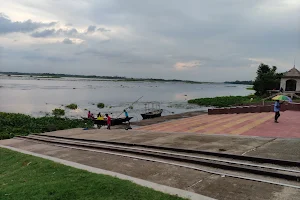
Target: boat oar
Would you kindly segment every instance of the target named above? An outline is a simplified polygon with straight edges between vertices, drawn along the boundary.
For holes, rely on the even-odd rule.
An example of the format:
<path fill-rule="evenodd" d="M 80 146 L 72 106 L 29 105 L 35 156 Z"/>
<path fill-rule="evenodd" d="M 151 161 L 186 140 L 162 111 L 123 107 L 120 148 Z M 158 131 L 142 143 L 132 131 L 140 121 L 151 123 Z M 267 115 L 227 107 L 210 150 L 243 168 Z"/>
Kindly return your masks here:
<path fill-rule="evenodd" d="M 137 100 L 131 104 L 131 105 L 126 108 L 125 109 L 125 110 L 129 108 L 137 102 L 142 98 L 143 98 L 143 96 L 141 97 Z M 120 113 L 117 117 L 117 118 L 122 115 L 123 111 L 122 113 Z"/>

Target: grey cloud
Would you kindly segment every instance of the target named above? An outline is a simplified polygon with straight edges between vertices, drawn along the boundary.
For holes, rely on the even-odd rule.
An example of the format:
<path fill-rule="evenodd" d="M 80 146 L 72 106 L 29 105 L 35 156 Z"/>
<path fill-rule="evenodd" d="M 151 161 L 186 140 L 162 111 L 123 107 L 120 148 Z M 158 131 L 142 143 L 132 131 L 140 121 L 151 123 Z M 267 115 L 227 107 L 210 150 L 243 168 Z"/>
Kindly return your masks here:
<path fill-rule="evenodd" d="M 58 63 L 61 62 L 71 62 L 76 61 L 76 58 L 70 58 L 55 56 L 47 56 L 37 53 L 29 53 L 31 52 L 27 53 L 29 55 L 22 56 L 23 59 L 31 61 L 46 61 Z"/>
<path fill-rule="evenodd" d="M 119 51 L 112 51 L 112 52 L 100 50 L 92 48 L 88 48 L 90 49 L 87 49 L 83 51 L 75 53 L 75 55 L 90 55 L 99 57 L 110 58 L 121 57 L 125 55 L 125 52 Z"/>
<path fill-rule="evenodd" d="M 54 56 L 49 56 L 51 57 L 47 57 L 46 59 L 52 62 L 72 62 L 76 61 L 76 58 L 66 58 Z"/>
<path fill-rule="evenodd" d="M 70 36 L 75 35 L 79 33 L 77 30 L 78 29 L 73 28 L 72 29 L 68 29 L 66 30 L 60 29 L 56 31 L 56 34 L 60 35 L 58 34 L 69 35 Z"/>
<path fill-rule="evenodd" d="M 81 9 L 83 4 L 72 0 L 59 1 L 43 0 L 48 3 L 37 5 L 43 7 L 42 11 L 55 14 L 57 18 L 65 22 L 70 22 L 85 28 L 80 32 L 76 29 L 57 29 L 51 36 L 49 32 L 47 37 L 73 38 L 73 36 L 83 39 L 84 43 L 80 45 L 64 45 L 60 43 L 56 43 L 51 46 L 37 44 L 32 48 L 40 48 L 45 54 L 51 51 L 55 55 L 55 49 L 60 48 L 62 53 L 61 58 L 78 58 L 78 69 L 84 65 L 85 69 L 100 74 L 104 71 L 109 74 L 116 72 L 126 75 L 144 76 L 148 74 L 152 76 L 171 77 L 175 78 L 214 81 L 237 79 L 252 79 L 255 75 L 255 67 L 248 67 L 254 63 L 248 58 L 269 60 L 282 64 L 282 69 L 293 63 L 294 57 L 300 61 L 300 39 L 299 34 L 300 2 L 296 1 L 268 0 L 252 0 L 248 1 L 232 0 L 213 0 L 209 1 L 201 0 L 189 0 L 188 3 L 181 0 L 154 0 L 148 1 L 132 0 L 96 1 L 85 1 L 85 9 Z M 173 66 L 177 63 L 190 63 L 194 61 L 201 61 L 201 66 L 194 69 L 192 74 L 188 71 L 175 72 Z M 87 32 L 91 33 L 96 32 L 113 32 L 106 37 L 110 39 L 106 43 L 101 40 L 105 36 L 88 37 Z M 60 71 L 67 71 L 75 66 L 66 62 L 61 64 L 57 60 L 55 67 Z M 49 66 L 58 59 L 48 58 L 40 61 Z M 69 7 L 68 14 L 56 8 Z M 40 31 L 39 37 L 47 32 Z M 96 25 L 87 27 L 86 23 Z M 103 27 L 115 27 L 110 30 Z M 16 59 L 11 59 L 12 63 Z"/>
<path fill-rule="evenodd" d="M 96 26 L 90 25 L 87 29 L 86 33 L 92 33 L 96 31 Z"/>
<path fill-rule="evenodd" d="M 72 36 L 78 34 L 78 33 L 77 29 L 73 28 L 71 29 L 57 29 L 59 30 L 51 29 L 46 29 L 42 31 L 37 31 L 31 34 L 32 37 L 40 38 L 47 37 L 64 36 Z"/>
<path fill-rule="evenodd" d="M 109 59 L 113 59 L 115 63 L 125 64 L 136 65 L 151 64 L 155 65 L 162 64 L 166 62 L 166 59 L 162 56 L 155 56 L 151 55 L 145 56 L 136 55 L 135 53 L 128 50 L 122 50 L 124 51 L 118 50 L 102 50 L 91 48 L 90 48 L 83 51 L 75 53 L 76 56 L 86 56 L 88 57 L 92 56 L 96 58 L 101 58 L 111 60 Z"/>
<path fill-rule="evenodd" d="M 104 32 L 110 32 L 111 30 L 104 28 L 98 28 L 97 31 Z"/>
<path fill-rule="evenodd" d="M 42 37 L 47 37 L 52 36 L 56 33 L 55 29 L 47 29 L 39 32 L 35 32 L 30 35 L 33 37 L 39 38 Z"/>
<path fill-rule="evenodd" d="M 2 13 L 0 13 L 0 34 L 5 34 L 17 32 L 23 32 L 21 33 L 31 32 L 39 28 L 46 27 L 50 27 L 55 25 L 57 23 L 55 22 L 46 23 L 38 22 L 34 22 L 31 20 L 30 19 L 26 21 L 20 22 L 19 21 L 15 22 L 14 22 Z"/>
<path fill-rule="evenodd" d="M 72 40 L 68 39 L 70 38 L 65 38 L 63 41 L 64 44 L 73 44 Z"/>

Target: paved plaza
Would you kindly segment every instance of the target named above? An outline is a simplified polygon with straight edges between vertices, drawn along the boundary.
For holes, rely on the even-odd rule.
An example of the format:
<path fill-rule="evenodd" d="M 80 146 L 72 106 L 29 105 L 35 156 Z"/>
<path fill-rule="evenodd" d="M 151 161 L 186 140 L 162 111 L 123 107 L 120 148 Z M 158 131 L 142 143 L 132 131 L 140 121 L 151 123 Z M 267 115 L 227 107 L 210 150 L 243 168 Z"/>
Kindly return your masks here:
<path fill-rule="evenodd" d="M 258 136 L 271 137 L 294 138 L 300 138 L 300 112 L 294 111 L 287 111 L 281 112 L 281 116 L 279 119 L 279 123 L 274 123 L 274 113 L 256 113 L 234 114 L 212 115 L 202 115 L 156 124 L 140 127 L 134 130 L 154 132 L 172 132 L 189 133 L 212 134 L 220 134 L 243 135 Z"/>

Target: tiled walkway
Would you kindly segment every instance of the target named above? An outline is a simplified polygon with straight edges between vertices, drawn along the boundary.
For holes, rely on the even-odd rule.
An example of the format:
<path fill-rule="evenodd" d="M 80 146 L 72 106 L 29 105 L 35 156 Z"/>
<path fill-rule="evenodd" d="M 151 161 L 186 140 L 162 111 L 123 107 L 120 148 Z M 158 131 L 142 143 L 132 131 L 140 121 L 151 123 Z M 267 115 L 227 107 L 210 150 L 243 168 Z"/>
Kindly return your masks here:
<path fill-rule="evenodd" d="M 278 124 L 274 123 L 274 113 L 257 113 L 237 114 L 215 115 L 201 115 L 193 117 L 177 120 L 141 127 L 135 130 L 139 130 L 153 132 L 171 132 L 194 133 L 222 134 L 248 135 L 257 136 L 280 137 L 300 137 L 300 112 L 294 111 L 288 111 L 282 112 Z"/>

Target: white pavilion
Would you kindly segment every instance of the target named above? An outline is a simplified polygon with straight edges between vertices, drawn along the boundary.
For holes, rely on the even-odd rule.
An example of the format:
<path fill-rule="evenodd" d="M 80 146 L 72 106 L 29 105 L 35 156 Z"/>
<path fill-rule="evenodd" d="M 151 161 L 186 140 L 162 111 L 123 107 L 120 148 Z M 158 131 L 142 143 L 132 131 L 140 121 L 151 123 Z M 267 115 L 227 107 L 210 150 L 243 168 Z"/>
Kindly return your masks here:
<path fill-rule="evenodd" d="M 284 74 L 282 78 L 281 77 L 281 82 L 280 87 L 285 91 L 283 92 L 292 93 L 300 93 L 300 71 L 294 66 L 293 68 L 285 73 Z"/>

